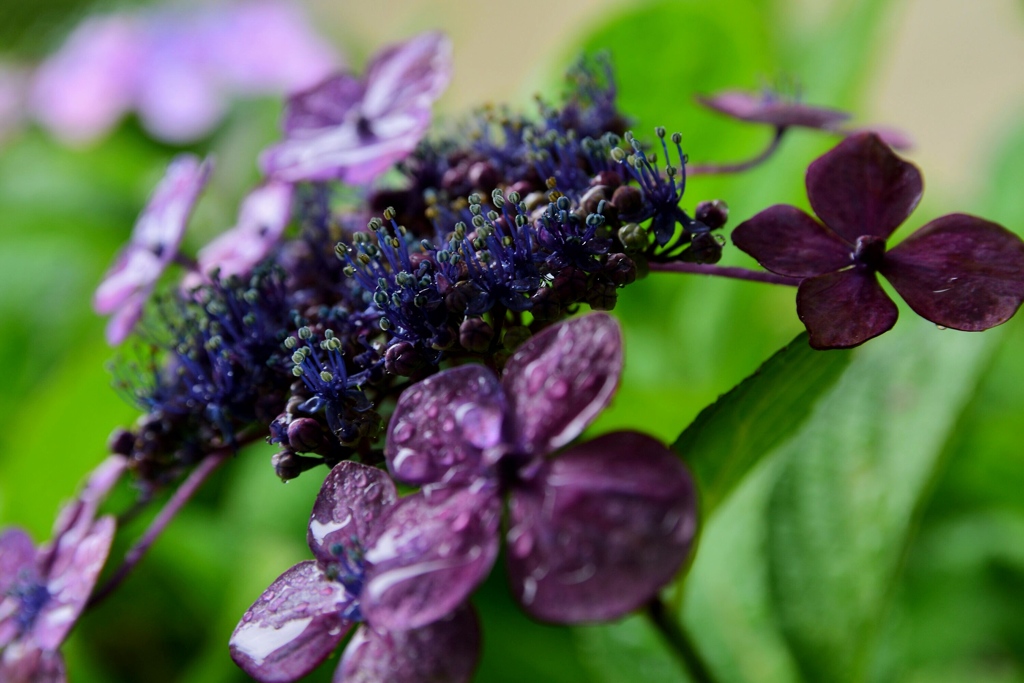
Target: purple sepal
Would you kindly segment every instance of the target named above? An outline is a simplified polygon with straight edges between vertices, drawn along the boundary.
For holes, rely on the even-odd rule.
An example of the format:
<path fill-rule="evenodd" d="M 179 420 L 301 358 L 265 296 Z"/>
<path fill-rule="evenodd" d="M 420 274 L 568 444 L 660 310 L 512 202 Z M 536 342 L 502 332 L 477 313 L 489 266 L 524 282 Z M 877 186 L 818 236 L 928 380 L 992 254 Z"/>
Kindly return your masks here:
<path fill-rule="evenodd" d="M 326 564 L 338 559 L 331 549 L 335 544 L 352 550 L 353 543 L 363 545 L 387 507 L 398 499 L 395 486 L 385 472 L 380 469 L 344 460 L 335 466 L 327 476 L 317 496 L 310 519 L 307 535 L 307 542 L 315 557 Z"/>
<path fill-rule="evenodd" d="M 416 384 L 402 393 L 390 422 L 385 448 L 385 454 L 390 471 L 398 479 L 411 484 L 423 484 L 444 481 L 449 483 L 466 482 L 474 478 L 483 466 L 483 453 L 503 447 L 503 431 L 507 406 L 500 384 L 492 372 L 480 365 L 467 365 L 443 371 Z"/>
<path fill-rule="evenodd" d="M 912 309 L 927 320 L 946 327 L 968 331 L 980 331 L 999 325 L 1014 315 L 1024 299 L 1024 241 L 998 224 L 965 214 L 951 214 L 937 219 L 921 228 L 886 254 L 881 271 Z"/>
<path fill-rule="evenodd" d="M 439 619 L 457 607 L 489 573 L 498 552 L 498 535 L 502 500 L 492 484 L 482 480 L 470 486 L 417 493 L 402 499 L 388 511 L 366 549 L 367 573 L 361 597 L 361 608 L 368 623 L 385 630 L 400 631 L 423 626 Z"/>
<path fill-rule="evenodd" d="M 573 448 L 549 463 L 532 488 L 516 488 L 511 495 L 508 564 L 513 591 L 527 613 L 539 620 L 568 624 L 616 619 L 642 606 L 673 578 L 688 557 L 697 526 L 696 492 L 691 478 L 681 461 L 659 442 L 638 432 L 615 432 Z"/>
<path fill-rule="evenodd" d="M 506 395 L 510 400 L 515 417 L 516 451 L 526 454 L 544 455 L 566 444 L 579 435 L 609 403 L 617 387 L 623 364 L 622 338 L 620 328 L 613 318 L 604 313 L 595 313 L 566 321 L 548 328 L 526 341 L 507 362 L 502 381 Z"/>
<path fill-rule="evenodd" d="M 923 191 L 921 174 L 914 165 L 899 158 L 885 143 L 872 133 L 862 133 L 848 137 L 831 150 L 811 163 L 805 176 L 809 201 L 816 214 L 827 227 L 851 244 L 860 236 L 869 234 L 886 239 L 907 218 L 920 201 Z"/>
<path fill-rule="evenodd" d="M 19 528 L 11 528 L 0 535 L 0 596 L 4 595 L 22 573 L 35 571 L 36 549 L 31 539 L 26 532 Z"/>
<path fill-rule="evenodd" d="M 472 608 L 464 605 L 451 614 L 422 628 L 378 634 L 365 625 L 357 631 L 347 646 L 332 683 L 468 683 L 478 663 L 480 648 L 480 633 L 478 620 Z"/>
<path fill-rule="evenodd" d="M 67 679 L 66 668 L 63 658 L 59 652 L 44 651 L 28 643 L 15 643 L 0 653 L 0 680 L 4 683 L 66 683 Z"/>
<path fill-rule="evenodd" d="M 712 96 L 700 96 L 696 98 L 699 103 L 718 112 L 742 121 L 769 124 L 780 127 L 796 126 L 815 129 L 830 129 L 850 118 L 848 113 L 833 109 L 802 104 L 786 100 L 773 93 L 759 95 L 740 91 L 725 91 Z"/>
<path fill-rule="evenodd" d="M 87 533 L 70 544 L 58 543 L 46 586 L 50 596 L 33 622 L 32 631 L 32 641 L 44 650 L 56 650 L 63 641 L 83 610 L 108 556 L 116 528 L 113 516 L 104 516 L 91 525 Z"/>
<path fill-rule="evenodd" d="M 341 615 L 354 599 L 339 582 L 329 580 L 316 561 L 306 561 L 294 566 L 276 579 L 244 615 L 228 642 L 232 658 L 246 673 L 262 683 L 291 683 L 311 672 L 333 651 L 353 625 Z"/>
<path fill-rule="evenodd" d="M 857 267 L 802 280 L 797 295 L 797 314 L 809 332 L 809 344 L 816 349 L 847 348 L 857 346 L 889 330 L 895 325 L 898 315 L 898 309 L 879 284 L 875 273 Z"/>
<path fill-rule="evenodd" d="M 731 234 L 732 241 L 737 247 L 757 260 L 763 267 L 778 274 L 799 278 L 810 277 L 842 268 L 852 264 L 852 247 L 798 208 L 787 205 L 774 205 L 762 211 L 736 227 Z"/>

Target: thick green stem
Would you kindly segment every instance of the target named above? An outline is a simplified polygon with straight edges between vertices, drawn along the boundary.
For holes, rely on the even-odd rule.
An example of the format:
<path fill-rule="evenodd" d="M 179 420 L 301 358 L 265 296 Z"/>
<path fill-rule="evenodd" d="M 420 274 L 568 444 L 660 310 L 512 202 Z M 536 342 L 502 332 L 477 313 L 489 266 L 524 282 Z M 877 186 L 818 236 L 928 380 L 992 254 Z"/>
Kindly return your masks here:
<path fill-rule="evenodd" d="M 669 613 L 661 599 L 656 597 L 648 603 L 647 614 L 666 642 L 682 663 L 692 680 L 696 683 L 716 683 L 710 671 L 684 629 Z"/>

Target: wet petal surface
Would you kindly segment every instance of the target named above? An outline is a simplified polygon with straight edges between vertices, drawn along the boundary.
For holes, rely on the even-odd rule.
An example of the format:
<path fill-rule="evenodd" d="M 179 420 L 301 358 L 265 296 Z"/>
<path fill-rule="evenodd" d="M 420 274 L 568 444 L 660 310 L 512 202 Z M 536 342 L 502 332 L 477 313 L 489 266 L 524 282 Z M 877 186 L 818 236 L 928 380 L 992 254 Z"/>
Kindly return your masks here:
<path fill-rule="evenodd" d="M 997 224 L 966 214 L 951 214 L 932 221 L 887 253 L 881 271 L 908 304 L 922 317 L 943 326 L 966 331 L 980 331 L 1000 324 L 1012 317 L 1024 299 L 1024 244 L 1019 237 Z"/>
<path fill-rule="evenodd" d="M 232 659 L 248 674 L 262 683 L 289 683 L 306 675 L 320 664 L 335 648 L 353 625 L 341 616 L 352 600 L 340 583 L 329 581 L 315 561 L 306 561 L 292 567 L 274 581 L 245 614 L 232 635 L 229 643 Z"/>
<path fill-rule="evenodd" d="M 847 138 L 809 166 L 806 178 L 808 197 L 813 210 L 825 225 L 852 244 L 860 235 L 871 235 L 886 238 L 910 215 L 920 200 L 923 190 L 921 174 L 914 165 L 900 158 L 878 137 L 870 133 L 861 133 Z"/>
<path fill-rule="evenodd" d="M 334 467 L 326 478 L 315 501 L 307 534 L 307 541 L 315 557 L 325 563 L 336 559 L 330 548 L 337 544 L 349 548 L 353 542 L 363 544 L 387 507 L 396 501 L 397 495 L 394 485 L 386 473 L 380 469 L 344 460 Z"/>
<path fill-rule="evenodd" d="M 525 454 L 543 455 L 559 448 L 578 436 L 609 403 L 617 387 L 623 364 L 622 336 L 618 323 L 607 314 L 594 313 L 551 326 L 525 342 L 508 361 L 502 379 L 506 394 L 515 414 L 515 434 L 517 450 Z"/>
<path fill-rule="evenodd" d="M 898 318 L 898 309 L 881 287 L 874 273 L 852 268 L 840 272 L 827 274 L 802 281 L 797 292 L 797 313 L 809 332 L 809 343 L 815 349 L 846 348 L 856 346 L 891 329 Z"/>
<path fill-rule="evenodd" d="M 361 597 L 361 607 L 367 622 L 377 629 L 402 630 L 421 627 L 443 617 L 464 601 L 489 572 L 497 555 L 501 500 L 494 487 L 479 481 L 479 486 L 418 493 L 400 500 L 384 519 L 366 551 L 367 575 Z"/>
<path fill-rule="evenodd" d="M 364 625 L 357 631 L 348 645 L 333 679 L 334 683 L 462 683 L 470 681 L 479 659 L 480 649 L 480 633 L 478 620 L 471 607 L 464 606 L 457 609 L 453 614 L 422 628 L 378 634 Z"/>
<path fill-rule="evenodd" d="M 555 459 L 533 487 L 513 490 L 510 500 L 510 528 L 508 536 L 508 567 L 514 593 L 528 615 L 546 621 L 569 624 L 616 619 L 638 608 L 674 577 L 688 556 L 697 526 L 696 496 L 693 481 L 678 457 L 653 438 L 634 432 L 616 432 L 577 446 Z"/>
<path fill-rule="evenodd" d="M 442 481 L 464 482 L 477 477 L 483 465 L 482 459 L 484 452 L 502 447 L 507 406 L 501 385 L 491 371 L 479 365 L 466 365 L 440 372 L 414 385 L 402 393 L 390 422 L 385 447 L 385 454 L 389 469 L 397 479 L 414 485 Z"/>
<path fill-rule="evenodd" d="M 798 208 L 786 205 L 776 205 L 764 210 L 737 226 L 731 234 L 732 241 L 740 249 L 753 257 L 765 268 L 776 273 L 792 277 L 811 277 L 841 269 L 852 263 L 852 247 Z"/>

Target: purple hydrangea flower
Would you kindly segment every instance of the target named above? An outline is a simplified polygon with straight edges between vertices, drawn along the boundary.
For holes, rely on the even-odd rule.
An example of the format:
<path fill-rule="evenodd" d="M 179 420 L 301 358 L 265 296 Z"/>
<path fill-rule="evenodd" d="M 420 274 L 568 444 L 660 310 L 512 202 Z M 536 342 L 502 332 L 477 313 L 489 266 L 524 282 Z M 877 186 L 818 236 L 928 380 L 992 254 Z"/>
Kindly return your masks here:
<path fill-rule="evenodd" d="M 810 334 L 810 345 L 819 349 L 854 347 L 890 329 L 896 322 L 899 310 L 877 282 L 876 273 L 881 273 L 917 314 L 941 326 L 968 331 L 986 330 L 1011 318 L 1024 299 L 1024 241 L 998 224 L 964 214 L 952 214 L 933 220 L 892 249 L 886 249 L 886 240 L 919 203 L 923 190 L 920 172 L 913 164 L 899 158 L 876 135 L 865 133 L 849 137 L 809 166 L 806 179 L 809 202 L 822 223 L 793 206 L 775 205 L 738 226 L 732 233 L 733 242 L 771 272 L 802 279 L 797 294 L 797 312 Z"/>
<path fill-rule="evenodd" d="M 69 143 L 82 144 L 106 134 L 128 111 L 137 110 L 144 126 L 158 138 L 173 142 L 186 142 L 203 136 L 221 119 L 231 96 L 291 92 L 319 81 L 338 65 L 331 49 L 315 35 L 299 12 L 290 5 L 264 0 L 203 9 L 186 15 L 164 11 L 91 18 L 80 25 L 57 52 L 40 65 L 33 83 L 32 109 L 36 118 L 56 135 Z"/>
<path fill-rule="evenodd" d="M 267 257 L 280 240 L 291 218 L 293 185 L 271 181 L 254 190 L 243 200 L 236 225 L 213 240 L 199 251 L 197 258 L 197 272 L 190 273 L 183 283 L 187 289 L 204 282 L 204 277 L 218 270 L 220 277 L 245 276 L 261 261 Z"/>
<path fill-rule="evenodd" d="M 442 33 L 424 33 L 402 44 L 387 48 L 376 55 L 367 68 L 365 78 L 360 80 L 349 74 L 339 74 L 289 99 L 284 118 L 285 140 L 265 151 L 261 158 L 261 165 L 266 175 L 289 182 L 337 179 L 353 184 L 367 184 L 395 162 L 405 157 L 414 149 L 429 127 L 432 105 L 448 84 L 451 71 L 451 44 Z"/>
<path fill-rule="evenodd" d="M 605 314 L 593 314 L 552 326 L 526 342 L 509 361 L 501 381 L 483 366 L 469 365 L 446 370 L 404 391 L 390 423 L 384 454 L 396 478 L 426 487 L 392 507 L 366 549 L 368 567 L 361 606 L 368 619 L 383 626 L 428 623 L 461 603 L 488 574 L 498 553 L 502 500 L 507 494 L 509 511 L 508 568 L 515 595 L 529 615 L 560 624 L 616 619 L 645 603 L 678 572 L 689 553 L 697 524 L 694 485 L 682 462 L 657 441 L 636 432 L 616 432 L 574 447 L 554 458 L 546 457 L 576 438 L 611 400 L 623 366 L 621 336 L 617 323 Z"/>
<path fill-rule="evenodd" d="M 394 485 L 382 470 L 344 460 L 332 469 L 315 501 L 306 539 L 316 559 L 300 563 L 279 576 L 245 614 L 229 640 L 232 658 L 245 672 L 264 683 L 292 682 L 302 677 L 318 666 L 337 646 L 357 622 L 364 621 L 347 646 L 333 680 L 341 683 L 419 683 L 423 681 L 468 682 L 475 668 L 479 651 L 479 627 L 471 607 L 459 606 L 430 623 L 417 628 L 382 628 L 364 614 L 362 608 L 367 561 L 363 551 L 369 538 L 382 526 L 386 511 L 398 499 Z"/>
<path fill-rule="evenodd" d="M 172 161 L 164 177 L 157 186 L 135 225 L 130 241 L 122 250 L 94 294 L 93 307 L 101 315 L 112 315 L 106 331 L 107 340 L 112 345 L 119 344 L 128 336 L 142 314 L 143 308 L 161 274 L 175 258 L 193 207 L 208 180 L 212 165 L 209 160 L 203 161 L 192 155 L 181 155 Z"/>
<path fill-rule="evenodd" d="M 113 516 L 96 517 L 97 508 L 126 468 L 126 459 L 113 455 L 94 471 L 79 497 L 64 508 L 56 523 L 52 542 L 37 549 L 24 531 L 12 528 L 0 536 L 0 680 L 10 683 L 60 683 L 66 680 L 63 660 L 58 650 L 84 608 L 107 557 L 116 530 Z"/>
<path fill-rule="evenodd" d="M 771 90 L 756 94 L 739 91 L 724 91 L 711 96 L 700 96 L 696 98 L 700 104 L 731 117 L 742 121 L 768 124 L 780 127 L 794 126 L 817 129 L 831 130 L 851 117 L 848 113 L 834 109 L 803 104 L 783 97 Z"/>

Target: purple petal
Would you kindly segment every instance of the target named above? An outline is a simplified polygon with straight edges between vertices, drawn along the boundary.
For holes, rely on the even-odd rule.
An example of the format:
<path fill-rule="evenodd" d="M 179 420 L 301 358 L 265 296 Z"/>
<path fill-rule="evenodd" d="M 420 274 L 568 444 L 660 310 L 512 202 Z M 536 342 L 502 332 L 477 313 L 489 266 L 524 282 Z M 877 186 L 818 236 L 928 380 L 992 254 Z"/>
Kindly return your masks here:
<path fill-rule="evenodd" d="M 1000 324 L 1012 317 L 1024 299 L 1024 241 L 998 224 L 964 214 L 951 214 L 937 219 L 926 225 L 886 254 L 881 271 L 908 304 L 921 316 L 939 325 L 965 331 L 980 331 Z"/>
<path fill-rule="evenodd" d="M 843 128 L 836 128 L 835 132 L 847 136 L 851 136 L 868 133 L 874 134 L 884 143 L 895 150 L 904 151 L 912 149 L 915 145 L 913 138 L 906 132 L 898 128 L 887 126 L 871 126 L 851 129 Z"/>
<path fill-rule="evenodd" d="M 503 447 L 503 427 L 507 408 L 501 385 L 491 371 L 479 365 L 467 365 L 443 371 L 416 384 L 402 393 L 391 419 L 385 445 L 385 454 L 390 471 L 399 480 L 413 484 L 440 482 L 465 482 L 477 476 L 484 464 L 484 453 Z"/>
<path fill-rule="evenodd" d="M 773 272 L 792 277 L 809 277 L 841 269 L 852 264 L 852 247 L 798 208 L 786 205 L 776 205 L 764 210 L 735 228 L 731 236 L 733 243 L 740 249 L 753 257 L 764 267 Z"/>
<path fill-rule="evenodd" d="M 806 177 L 807 192 L 811 206 L 826 226 L 850 243 L 854 243 L 859 236 L 868 235 L 886 238 L 910 215 L 920 200 L 923 190 L 921 174 L 914 165 L 896 156 L 888 146 L 870 132 L 848 137 L 809 166 Z"/>
<path fill-rule="evenodd" d="M 427 32 L 419 35 L 403 43 L 387 48 L 374 58 L 367 68 L 366 89 L 362 105 L 362 114 L 372 121 L 391 112 L 428 107 L 440 96 L 450 81 L 452 68 L 452 44 L 444 34 L 437 32 Z"/>
<path fill-rule="evenodd" d="M 529 615 L 542 620 L 566 624 L 616 619 L 634 610 L 655 596 L 678 572 L 688 556 L 697 526 L 696 492 L 691 477 L 677 456 L 653 438 L 634 432 L 616 432 L 575 447 L 552 461 L 534 487 L 516 489 L 511 493 L 508 565 L 514 592 Z"/>
<path fill-rule="evenodd" d="M 31 539 L 26 532 L 17 528 L 12 528 L 0 535 L 0 596 L 5 594 L 19 576 L 27 572 L 34 572 L 36 556 L 36 549 Z"/>
<path fill-rule="evenodd" d="M 195 43 L 192 35 L 183 34 L 151 39 L 144 69 L 145 77 L 140 80 L 136 101 L 139 117 L 145 128 L 160 140 L 180 144 L 196 140 L 208 134 L 225 114 L 228 104 L 227 95 L 220 86 L 217 77 L 208 67 L 202 45 Z"/>
<path fill-rule="evenodd" d="M 311 672 L 333 651 L 353 624 L 341 616 L 354 600 L 340 583 L 329 580 L 316 561 L 306 561 L 294 566 L 278 577 L 247 611 L 231 636 L 229 643 L 232 658 L 246 673 L 262 683 L 290 683 Z"/>
<path fill-rule="evenodd" d="M 479 482 L 472 487 L 432 491 L 429 496 L 421 492 L 400 500 L 383 519 L 365 554 L 368 565 L 364 588 L 361 594 L 361 609 L 368 623 L 375 628 L 396 631 L 418 628 L 438 620 L 461 604 L 490 571 L 498 551 L 501 500 L 495 487 Z"/>
<path fill-rule="evenodd" d="M 219 236 L 199 251 L 197 259 L 199 272 L 210 275 L 216 268 L 222 277 L 247 275 L 260 261 L 267 257 L 280 240 L 291 218 L 293 186 L 285 183 L 269 182 L 247 195 L 242 204 L 237 225 Z"/>
<path fill-rule="evenodd" d="M 347 646 L 333 680 L 335 683 L 462 683 L 470 681 L 479 659 L 480 649 L 480 633 L 478 620 L 471 607 L 463 606 L 451 615 L 422 628 L 378 634 L 365 625 L 358 629 Z"/>
<path fill-rule="evenodd" d="M 43 651 L 31 643 L 15 643 L 4 650 L 0 655 L 0 680 L 4 683 L 66 683 L 67 679 L 66 670 L 63 658 L 58 652 Z"/>
<path fill-rule="evenodd" d="M 134 228 L 130 246 L 148 249 L 167 263 L 173 260 L 186 229 L 188 219 L 197 200 L 208 182 L 212 169 L 212 160 L 201 160 L 192 154 L 183 154 L 172 160 L 163 178 L 155 189 Z"/>
<path fill-rule="evenodd" d="M 31 106 L 35 117 L 54 134 L 70 143 L 80 144 L 93 140 L 107 132 L 133 105 L 136 88 L 142 76 L 140 67 L 145 49 L 143 31 L 135 20 L 121 16 L 86 20 L 74 31 L 61 48 L 40 66 L 34 78 Z"/>
<path fill-rule="evenodd" d="M 518 451 L 525 454 L 543 455 L 560 447 L 578 436 L 608 404 L 616 389 L 622 369 L 623 359 L 621 330 L 615 319 L 603 313 L 593 313 L 557 324 L 544 330 L 524 343 L 508 361 L 502 379 L 506 395 L 513 408 L 516 418 L 515 431 Z"/>
<path fill-rule="evenodd" d="M 898 309 L 879 284 L 873 272 L 865 272 L 857 267 L 804 280 L 799 285 L 797 297 L 797 313 L 810 335 L 809 344 L 817 349 L 847 348 L 856 346 L 891 329 L 898 318 Z"/>
<path fill-rule="evenodd" d="M 76 540 L 73 545 L 62 543 L 58 545 L 46 586 L 51 598 L 41 609 L 33 624 L 32 635 L 34 642 L 45 650 L 56 650 L 64 640 L 84 608 L 108 556 L 116 527 L 113 516 L 107 516 L 98 520 L 85 535 Z"/>
<path fill-rule="evenodd" d="M 386 473 L 380 469 L 344 460 L 334 467 L 326 478 L 317 496 L 310 519 L 307 535 L 307 541 L 316 558 L 326 563 L 337 559 L 330 549 L 334 545 L 351 546 L 353 539 L 360 544 L 364 543 L 386 508 L 397 500 L 397 493 L 394 485 Z"/>
<path fill-rule="evenodd" d="M 151 288 L 145 288 L 138 291 L 125 301 L 112 315 L 105 329 L 105 335 L 108 345 L 115 346 L 123 342 L 130 334 L 142 316 L 145 304 L 151 292 Z"/>
<path fill-rule="evenodd" d="M 850 118 L 850 114 L 834 109 L 806 105 L 785 100 L 776 95 L 760 95 L 737 91 L 725 91 L 709 97 L 696 97 L 700 104 L 731 117 L 744 121 L 769 124 L 777 126 L 797 126 L 818 129 L 827 129 Z"/>
<path fill-rule="evenodd" d="M 97 313 L 108 315 L 116 312 L 127 304 L 139 292 L 148 289 L 159 276 L 164 267 L 162 260 L 149 250 L 135 249 L 129 246 L 118 258 L 115 264 L 95 291 L 93 305 Z"/>
<path fill-rule="evenodd" d="M 295 135 L 306 137 L 322 129 L 340 126 L 346 119 L 350 111 L 359 104 L 363 97 L 364 87 L 358 79 L 348 74 L 339 74 L 323 81 L 309 89 L 291 96 L 287 101 L 283 119 L 283 129 L 289 137 Z"/>

